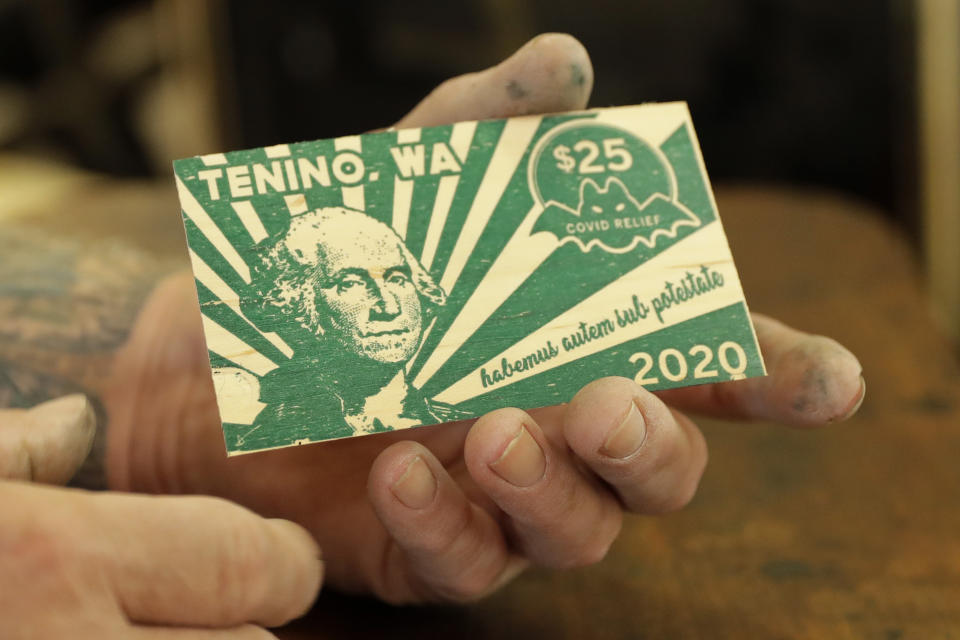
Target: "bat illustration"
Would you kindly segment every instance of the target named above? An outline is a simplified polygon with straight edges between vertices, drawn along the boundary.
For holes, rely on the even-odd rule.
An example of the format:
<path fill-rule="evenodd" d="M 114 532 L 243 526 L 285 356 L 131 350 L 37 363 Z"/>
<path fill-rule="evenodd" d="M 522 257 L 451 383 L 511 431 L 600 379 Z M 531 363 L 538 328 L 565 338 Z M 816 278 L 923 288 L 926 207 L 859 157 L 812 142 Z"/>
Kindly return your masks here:
<path fill-rule="evenodd" d="M 670 200 L 667 195 L 660 193 L 651 194 L 643 204 L 638 203 L 621 180 L 615 177 L 609 177 L 602 188 L 591 178 L 582 179 L 579 190 L 579 201 L 575 210 L 554 201 L 549 202 L 533 227 L 532 232 L 550 232 L 561 242 L 573 241 L 585 252 L 595 245 L 599 245 L 606 250 L 617 253 L 628 251 L 641 242 L 653 249 L 659 236 L 676 237 L 677 229 L 682 226 L 700 226 L 700 220 L 681 205 Z"/>

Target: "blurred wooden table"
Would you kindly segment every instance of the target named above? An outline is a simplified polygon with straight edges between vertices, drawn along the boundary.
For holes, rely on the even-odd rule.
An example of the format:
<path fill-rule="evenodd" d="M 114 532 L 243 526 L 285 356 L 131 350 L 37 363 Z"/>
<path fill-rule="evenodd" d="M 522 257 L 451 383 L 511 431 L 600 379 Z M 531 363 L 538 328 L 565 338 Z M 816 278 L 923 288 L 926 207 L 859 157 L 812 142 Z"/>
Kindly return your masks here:
<path fill-rule="evenodd" d="M 325 592 L 310 615 L 277 633 L 283 638 L 503 638 L 872 638 L 880 640 L 960 638 L 960 371 L 955 350 L 934 330 L 919 289 L 914 256 L 874 212 L 848 200 L 824 194 L 743 187 L 718 191 L 719 206 L 751 306 L 806 330 L 834 336 L 860 356 L 867 382 L 867 398 L 855 419 L 817 432 L 795 432 L 769 424 L 739 425 L 702 421 L 712 456 L 698 496 L 685 511 L 663 518 L 631 518 L 607 559 L 596 567 L 566 572 L 533 571 L 489 599 L 467 607 L 392 608 L 372 601 Z M 100 329 L 92 322 L 88 350 L 60 355 L 50 339 L 11 340 L 10 304 L 0 310 L 0 377 L 7 375 L 7 400 L 27 397 L 11 376 L 33 381 L 33 397 L 78 385 L 95 392 L 121 330 L 99 343 L 92 339 Z M 132 261 L 129 274 L 146 283 L 171 267 L 186 264 L 172 189 L 154 194 L 155 215 L 139 211 L 121 235 Z M 21 216 L 13 226 L 86 242 L 109 226 L 110 216 L 93 208 L 87 217 Z M 134 294 L 118 313 L 128 322 L 141 294 Z"/>

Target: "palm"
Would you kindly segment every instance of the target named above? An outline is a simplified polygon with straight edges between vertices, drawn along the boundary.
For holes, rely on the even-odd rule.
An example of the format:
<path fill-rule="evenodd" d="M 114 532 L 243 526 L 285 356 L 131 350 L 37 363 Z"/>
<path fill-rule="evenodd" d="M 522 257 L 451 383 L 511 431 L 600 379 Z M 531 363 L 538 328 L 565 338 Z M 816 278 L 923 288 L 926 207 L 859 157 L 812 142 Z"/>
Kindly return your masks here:
<path fill-rule="evenodd" d="M 113 487 L 139 491 L 214 494 L 239 502 L 267 516 L 288 518 L 305 526 L 314 534 L 324 551 L 330 580 L 345 590 L 375 592 L 386 599 L 410 599 L 413 581 L 399 555 L 392 548 L 393 540 L 372 507 L 367 492 L 368 477 L 375 460 L 390 445 L 405 440 L 421 443 L 436 457 L 472 503 L 484 510 L 492 519 L 509 530 L 509 520 L 472 478 L 463 457 L 465 439 L 474 421 L 369 436 L 230 458 L 225 457 L 218 411 L 207 365 L 192 280 L 186 273 L 162 284 L 145 307 L 129 343 L 117 359 L 116 374 L 106 396 L 110 414 L 108 472 Z M 552 442 L 560 442 L 560 408 L 553 407 L 531 412 Z M 171 446 L 156 446 L 162 440 Z"/>
<path fill-rule="evenodd" d="M 308 527 L 323 547 L 331 580 L 348 590 L 375 590 L 388 599 L 394 594 L 383 592 L 391 578 L 384 573 L 403 570 L 381 560 L 390 554 L 391 538 L 372 509 L 366 491 L 369 469 L 385 447 L 403 439 L 417 440 L 429 449 L 471 496 L 493 512 L 493 504 L 473 485 L 461 454 L 470 422 L 330 442 L 323 445 L 280 450 L 229 459 L 225 458 L 216 401 L 204 359 L 201 328 L 190 279 L 184 276 L 166 282 L 150 300 L 132 339 L 118 360 L 117 373 L 106 398 L 111 412 L 108 469 L 113 487 L 150 492 L 166 491 L 222 495 L 272 517 L 288 518 Z M 178 443 L 175 447 L 153 447 L 159 438 Z M 159 350 L 177 353 L 180 358 L 155 358 Z"/>
<path fill-rule="evenodd" d="M 391 552 L 392 539 L 375 513 L 367 496 L 368 475 L 375 459 L 391 444 L 405 439 L 418 441 L 434 453 L 455 480 L 477 499 L 482 495 L 471 480 L 461 455 L 469 423 L 438 428 L 425 428 L 410 432 L 397 432 L 331 442 L 326 444 L 251 455 L 226 461 L 219 470 L 207 465 L 210 474 L 205 481 L 218 484 L 225 496 L 270 516 L 283 517 L 303 524 L 314 534 L 324 552 L 329 579 L 341 588 L 352 591 L 372 591 L 389 600 L 403 598 L 395 583 L 407 583 L 409 576 L 396 575 L 406 569 L 393 563 L 400 557 Z M 222 444 L 209 451 L 209 461 L 223 460 Z M 217 433 L 219 422 L 208 422 L 210 431 Z M 206 492 L 213 488 L 208 485 L 190 489 Z M 488 498 L 485 507 L 495 509 Z M 207 402 L 214 402 L 209 393 Z"/>
<path fill-rule="evenodd" d="M 319 446 L 275 452 L 229 462 L 226 477 L 239 481 L 227 496 L 265 513 L 294 520 L 306 526 L 315 536 L 324 552 L 330 581 L 345 590 L 375 593 L 388 601 L 418 599 L 415 575 L 410 575 L 402 556 L 394 546 L 393 539 L 375 513 L 367 494 L 368 477 L 375 459 L 391 444 L 404 440 L 418 441 L 431 451 L 472 502 L 485 510 L 496 522 L 506 524 L 507 518 L 476 484 L 468 472 L 463 456 L 464 442 L 472 421 L 435 428 L 425 428 L 410 432 L 396 432 L 334 442 Z M 256 478 L 272 477 L 278 480 L 267 485 Z"/>

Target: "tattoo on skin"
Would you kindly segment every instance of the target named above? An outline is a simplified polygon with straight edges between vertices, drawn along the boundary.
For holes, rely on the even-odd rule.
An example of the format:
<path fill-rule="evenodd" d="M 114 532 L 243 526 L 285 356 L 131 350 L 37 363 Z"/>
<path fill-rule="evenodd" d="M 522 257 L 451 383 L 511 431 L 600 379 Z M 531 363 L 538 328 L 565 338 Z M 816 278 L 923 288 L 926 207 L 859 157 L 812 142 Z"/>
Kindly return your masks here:
<path fill-rule="evenodd" d="M 172 261 L 162 261 L 117 241 L 83 243 L 72 239 L 52 237 L 29 227 L 5 224 L 0 240 L 0 407 L 31 407 L 44 401 L 71 393 L 82 392 L 91 399 L 97 418 L 97 433 L 91 453 L 70 484 L 89 488 L 105 488 L 103 461 L 107 420 L 99 395 L 109 372 L 114 352 L 126 339 L 140 306 L 158 279 L 181 265 Z"/>

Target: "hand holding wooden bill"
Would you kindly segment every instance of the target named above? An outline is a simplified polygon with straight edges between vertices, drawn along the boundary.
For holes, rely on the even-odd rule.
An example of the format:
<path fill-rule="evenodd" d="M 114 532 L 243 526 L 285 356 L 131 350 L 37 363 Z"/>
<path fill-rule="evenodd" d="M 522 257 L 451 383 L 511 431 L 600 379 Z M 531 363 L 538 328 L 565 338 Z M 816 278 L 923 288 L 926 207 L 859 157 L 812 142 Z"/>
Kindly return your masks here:
<path fill-rule="evenodd" d="M 743 379 L 765 373 L 732 257 L 717 213 L 686 104 L 668 103 L 396 129 L 370 134 L 189 158 L 175 164 L 188 244 L 227 450 L 234 454 L 475 418 L 506 405 L 529 409 L 567 402 L 588 382 L 610 374 L 628 377 L 650 390 Z M 584 61 L 563 69 L 568 90 L 584 91 Z M 508 100 L 519 100 L 520 80 L 503 90 Z"/>
<path fill-rule="evenodd" d="M 660 513 L 684 506 L 696 489 L 708 456 L 702 434 L 680 410 L 811 427 L 850 416 L 864 395 L 860 364 L 843 346 L 746 312 L 684 106 L 668 105 L 456 125 L 450 123 L 583 109 L 593 76 L 586 52 L 572 37 L 540 36 L 496 68 L 445 82 L 390 131 L 375 135 L 193 159 L 177 167 L 194 272 L 164 282 L 150 299 L 117 363 L 109 396 L 108 471 L 114 489 L 218 495 L 306 526 L 324 549 L 326 579 L 343 590 L 374 593 L 391 602 L 475 599 L 501 586 L 529 563 L 565 568 L 597 561 L 617 536 L 623 512 Z M 340 440 L 227 459 L 223 439 L 232 453 L 334 438 Z"/>

